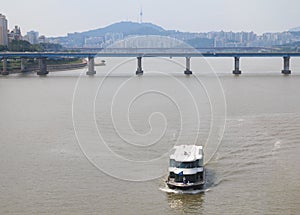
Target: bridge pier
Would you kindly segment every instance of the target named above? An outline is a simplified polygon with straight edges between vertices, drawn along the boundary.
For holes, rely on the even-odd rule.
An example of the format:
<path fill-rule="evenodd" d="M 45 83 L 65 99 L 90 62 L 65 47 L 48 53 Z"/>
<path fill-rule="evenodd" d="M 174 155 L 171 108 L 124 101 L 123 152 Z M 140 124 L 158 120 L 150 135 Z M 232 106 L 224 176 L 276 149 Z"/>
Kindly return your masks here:
<path fill-rule="evenodd" d="M 25 66 L 26 62 L 26 59 L 25 58 L 21 58 L 21 68 L 20 66 L 21 72 L 26 72 L 26 64 Z"/>
<path fill-rule="evenodd" d="M 240 69 L 240 57 L 234 57 L 234 68 L 233 73 L 234 75 L 238 75 L 242 74 L 241 70 Z"/>
<path fill-rule="evenodd" d="M 184 72 L 185 75 L 192 75 L 191 66 L 191 58 L 190 57 L 186 57 L 186 70 Z"/>
<path fill-rule="evenodd" d="M 45 57 L 41 58 L 38 59 L 39 63 L 39 72 L 38 70 L 37 75 L 44 76 L 48 74 L 49 72 L 47 70 L 47 64 L 46 62 L 47 58 Z"/>
<path fill-rule="evenodd" d="M 3 58 L 3 69 L 1 73 L 3 75 L 9 75 L 9 73 L 7 69 L 7 58 Z"/>
<path fill-rule="evenodd" d="M 143 75 L 142 62 L 142 57 L 137 57 L 137 68 L 136 75 Z"/>
<path fill-rule="evenodd" d="M 88 59 L 88 70 L 86 74 L 91 76 L 96 74 L 95 67 L 95 62 L 94 57 L 89 56 Z"/>
<path fill-rule="evenodd" d="M 284 62 L 284 69 L 282 70 L 282 74 L 286 75 L 290 75 L 291 74 L 290 65 L 290 57 L 289 56 L 285 56 L 284 58 L 283 56 Z"/>

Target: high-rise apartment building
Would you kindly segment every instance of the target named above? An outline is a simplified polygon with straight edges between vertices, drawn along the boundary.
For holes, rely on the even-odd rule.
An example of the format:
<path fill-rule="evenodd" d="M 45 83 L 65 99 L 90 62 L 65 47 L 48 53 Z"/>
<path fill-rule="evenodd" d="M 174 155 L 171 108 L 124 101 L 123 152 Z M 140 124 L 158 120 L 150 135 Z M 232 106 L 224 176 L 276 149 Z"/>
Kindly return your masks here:
<path fill-rule="evenodd" d="M 0 15 L 0 45 L 2 45 L 7 46 L 8 44 L 8 33 L 7 20 L 5 16 L 1 14 Z"/>
<path fill-rule="evenodd" d="M 40 41 L 38 41 L 39 36 L 39 32 L 31 31 L 26 33 L 28 34 L 23 38 L 32 44 L 36 44 Z"/>

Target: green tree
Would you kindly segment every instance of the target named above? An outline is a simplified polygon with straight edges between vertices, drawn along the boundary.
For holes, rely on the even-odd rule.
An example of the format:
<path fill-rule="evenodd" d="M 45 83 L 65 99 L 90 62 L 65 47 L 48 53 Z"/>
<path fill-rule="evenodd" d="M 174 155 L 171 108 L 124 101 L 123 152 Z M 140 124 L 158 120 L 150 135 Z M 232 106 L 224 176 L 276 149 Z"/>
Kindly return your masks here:
<path fill-rule="evenodd" d="M 31 44 L 27 41 L 19 40 L 14 40 L 10 42 L 8 48 L 9 51 L 18 52 L 35 52 L 35 51 L 39 52 L 48 51 L 58 51 L 62 50 L 63 47 L 59 44 L 46 43 L 36 44 Z M 1 48 L 0 46 L 0 50 L 1 52 Z"/>
<path fill-rule="evenodd" d="M 8 49 L 9 51 L 18 52 L 23 52 L 27 51 L 29 52 L 36 51 L 38 50 L 27 41 L 19 40 L 12 40 L 9 44 Z"/>
<path fill-rule="evenodd" d="M 7 46 L 0 45 L 0 51 L 7 51 L 8 50 Z"/>

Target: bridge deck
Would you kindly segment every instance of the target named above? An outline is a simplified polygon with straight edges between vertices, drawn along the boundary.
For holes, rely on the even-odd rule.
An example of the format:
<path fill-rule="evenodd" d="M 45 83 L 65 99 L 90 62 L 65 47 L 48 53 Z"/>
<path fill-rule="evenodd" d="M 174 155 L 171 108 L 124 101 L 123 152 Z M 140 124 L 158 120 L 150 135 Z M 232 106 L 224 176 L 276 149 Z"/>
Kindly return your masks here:
<path fill-rule="evenodd" d="M 156 52 L 158 53 L 152 52 L 144 53 L 140 52 L 124 53 L 102 52 L 0 52 L 0 58 L 45 58 L 68 57 L 76 57 L 80 58 L 93 57 L 300 57 L 300 52 L 281 52 L 283 53 L 275 52 L 265 52 L 261 53 L 251 52 L 213 52 L 215 53 L 208 52 L 204 53 L 192 52 Z"/>

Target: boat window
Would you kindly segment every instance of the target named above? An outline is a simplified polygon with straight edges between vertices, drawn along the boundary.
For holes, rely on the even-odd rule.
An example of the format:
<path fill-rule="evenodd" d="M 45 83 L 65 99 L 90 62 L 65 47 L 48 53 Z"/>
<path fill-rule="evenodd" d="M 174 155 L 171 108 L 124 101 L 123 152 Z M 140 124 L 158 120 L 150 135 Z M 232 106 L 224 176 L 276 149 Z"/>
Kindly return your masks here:
<path fill-rule="evenodd" d="M 197 160 L 193 162 L 178 162 L 173 159 L 171 159 L 170 162 L 170 167 L 183 168 L 194 168 L 201 167 L 203 166 L 202 161 L 203 160 Z"/>
<path fill-rule="evenodd" d="M 203 159 L 199 159 L 201 160 L 197 160 L 198 164 L 198 167 L 202 167 L 203 165 Z"/>
<path fill-rule="evenodd" d="M 177 162 L 173 159 L 171 159 L 170 162 L 170 167 L 177 167 L 177 163 L 179 162 Z"/>
<path fill-rule="evenodd" d="M 190 166 L 192 166 L 190 162 L 181 162 L 183 163 L 179 163 L 178 168 L 193 168 Z"/>

